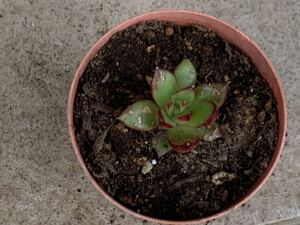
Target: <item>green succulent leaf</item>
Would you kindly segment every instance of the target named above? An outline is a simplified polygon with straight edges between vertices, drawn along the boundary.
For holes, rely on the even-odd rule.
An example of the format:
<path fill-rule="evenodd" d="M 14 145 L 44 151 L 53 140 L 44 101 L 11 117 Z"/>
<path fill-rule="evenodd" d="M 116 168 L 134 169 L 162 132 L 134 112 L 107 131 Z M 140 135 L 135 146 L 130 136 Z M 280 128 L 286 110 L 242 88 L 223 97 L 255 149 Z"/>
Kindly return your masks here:
<path fill-rule="evenodd" d="M 186 124 L 190 126 L 198 127 L 204 124 L 207 120 L 212 114 L 214 112 L 215 108 L 214 104 L 208 101 L 202 100 L 195 100 L 191 107 L 192 115 L 191 119 L 189 121 L 188 120 Z"/>
<path fill-rule="evenodd" d="M 166 137 L 164 136 L 157 136 L 153 138 L 152 142 L 153 146 L 155 149 L 157 153 L 158 158 L 160 158 L 169 152 L 172 148 L 169 143 Z"/>
<path fill-rule="evenodd" d="M 127 126 L 134 129 L 140 130 L 144 130 L 144 131 L 153 129 L 157 127 L 158 125 L 158 117 L 157 119 L 159 107 L 152 101 L 150 100 L 143 100 L 135 103 L 129 106 L 118 118 L 121 121 Z"/>
<path fill-rule="evenodd" d="M 222 135 L 219 127 L 217 123 L 214 123 L 207 126 L 200 127 L 197 131 L 200 139 L 206 141 L 213 141 L 221 137 L 222 137 Z"/>
<path fill-rule="evenodd" d="M 164 109 L 160 109 L 160 111 L 159 111 L 164 123 L 171 126 L 171 127 L 175 127 L 176 125 L 175 121 L 168 115 Z"/>
<path fill-rule="evenodd" d="M 206 84 L 197 86 L 195 89 L 195 98 L 198 100 L 204 100 L 209 101 L 215 104 L 217 108 L 221 107 L 225 101 L 228 91 L 228 84 L 218 83 L 213 83 L 209 85 Z"/>
<path fill-rule="evenodd" d="M 152 83 L 152 92 L 153 98 L 157 104 L 161 107 L 164 107 L 165 105 L 169 100 L 172 95 L 176 92 L 177 88 L 176 80 L 173 74 L 167 70 L 162 70 L 158 68 L 156 68 Z"/>
<path fill-rule="evenodd" d="M 179 90 L 190 87 L 195 84 L 197 76 L 196 70 L 191 61 L 187 59 L 184 59 L 176 68 L 174 73 L 177 81 L 178 88 Z"/>
<path fill-rule="evenodd" d="M 174 104 L 173 111 L 173 115 L 178 115 L 182 113 L 188 109 L 194 101 L 195 97 L 195 94 L 193 89 L 189 88 L 190 89 L 185 89 L 181 91 L 180 91 L 174 95 L 173 95 L 171 99 L 173 100 Z"/>
<path fill-rule="evenodd" d="M 191 143 L 195 143 L 195 141 L 199 140 L 197 128 L 185 125 L 177 125 L 176 127 L 169 129 L 168 129 L 167 133 L 168 137 L 168 141 L 169 141 L 171 145 L 178 146 L 188 146 L 190 142 Z"/>

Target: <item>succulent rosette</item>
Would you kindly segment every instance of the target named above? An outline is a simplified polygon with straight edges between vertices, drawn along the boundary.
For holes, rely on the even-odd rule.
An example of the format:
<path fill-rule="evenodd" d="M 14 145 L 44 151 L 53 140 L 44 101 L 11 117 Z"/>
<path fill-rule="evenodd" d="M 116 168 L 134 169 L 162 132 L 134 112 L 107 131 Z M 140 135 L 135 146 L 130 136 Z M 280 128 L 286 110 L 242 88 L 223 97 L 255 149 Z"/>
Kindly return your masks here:
<path fill-rule="evenodd" d="M 224 104 L 228 90 L 228 84 L 218 83 L 202 84 L 195 86 L 197 78 L 197 73 L 195 68 L 190 60 L 184 59 L 176 68 L 174 73 L 157 67 L 154 74 L 153 78 L 149 77 L 146 78 L 151 87 L 152 91 L 153 100 L 143 100 L 136 102 L 128 107 L 118 118 L 121 121 L 127 126 L 133 129 L 147 131 L 158 128 L 166 129 L 166 136 L 156 137 L 154 146 L 158 153 L 170 147 L 179 152 L 190 152 L 201 140 L 206 141 L 213 141 L 221 136 L 220 130 L 216 121 L 219 115 L 219 108 Z"/>

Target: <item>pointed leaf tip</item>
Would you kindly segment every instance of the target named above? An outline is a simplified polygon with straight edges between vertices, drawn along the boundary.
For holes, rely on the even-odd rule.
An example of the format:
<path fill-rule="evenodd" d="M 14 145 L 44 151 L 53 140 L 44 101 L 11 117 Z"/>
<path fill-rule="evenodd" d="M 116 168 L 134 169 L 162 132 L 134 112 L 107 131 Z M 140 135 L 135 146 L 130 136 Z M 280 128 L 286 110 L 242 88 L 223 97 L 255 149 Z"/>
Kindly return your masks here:
<path fill-rule="evenodd" d="M 127 126 L 133 129 L 142 130 L 147 131 L 145 130 L 150 130 L 156 128 L 158 125 L 158 107 L 153 101 L 149 100 L 143 100 L 135 103 L 129 106 L 118 118 L 121 121 Z"/>
<path fill-rule="evenodd" d="M 176 68 L 174 73 L 177 81 L 177 85 L 179 90 L 190 87 L 195 84 L 197 76 L 197 74 L 196 70 L 191 61 L 187 59 L 183 59 L 183 60 Z"/>
<path fill-rule="evenodd" d="M 229 88 L 228 84 L 218 83 L 213 83 L 209 85 L 208 84 L 200 85 L 195 88 L 195 99 L 209 101 L 215 104 L 217 108 L 221 107 L 224 103 L 228 92 L 228 88 Z"/>
<path fill-rule="evenodd" d="M 170 71 L 166 70 L 162 70 L 157 67 L 152 81 L 152 92 L 153 98 L 157 104 L 161 107 L 163 107 L 174 93 L 176 92 L 177 87 L 176 80 L 172 73 Z"/>
<path fill-rule="evenodd" d="M 158 158 L 160 158 L 169 152 L 172 148 L 169 143 L 166 137 L 164 136 L 157 136 L 153 138 L 152 143 L 154 148 L 155 148 Z"/>

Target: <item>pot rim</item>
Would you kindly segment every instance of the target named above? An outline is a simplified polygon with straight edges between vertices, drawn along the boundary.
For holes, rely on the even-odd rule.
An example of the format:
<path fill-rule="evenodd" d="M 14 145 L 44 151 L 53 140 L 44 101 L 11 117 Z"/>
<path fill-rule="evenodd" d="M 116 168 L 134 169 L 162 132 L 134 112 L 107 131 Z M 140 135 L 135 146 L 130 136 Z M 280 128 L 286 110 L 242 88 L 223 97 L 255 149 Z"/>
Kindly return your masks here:
<path fill-rule="evenodd" d="M 97 190 L 110 202 L 118 208 L 135 217 L 140 219 L 163 224 L 175 224 L 179 225 L 204 223 L 222 216 L 239 207 L 247 201 L 264 185 L 268 178 L 272 173 L 280 157 L 285 141 L 285 137 L 287 126 L 287 115 L 286 104 L 283 91 L 279 77 L 269 60 L 261 49 L 249 38 L 245 34 L 223 20 L 201 13 L 185 10 L 159 10 L 161 11 L 150 12 L 134 17 L 112 28 L 99 39 L 87 53 L 76 70 L 71 86 L 68 98 L 67 111 L 68 129 L 72 144 L 73 149 L 80 164 L 85 174 Z M 76 96 L 78 84 L 81 76 L 84 72 L 89 62 L 93 57 L 111 37 L 114 33 L 134 24 L 149 20 L 153 20 L 153 18 L 158 18 L 158 20 L 171 21 L 171 19 L 159 19 L 166 14 L 171 14 L 175 16 L 179 14 L 184 18 L 186 16 L 202 17 L 210 21 L 221 24 L 222 26 L 235 32 L 244 39 L 264 58 L 265 62 L 271 71 L 279 92 L 277 97 L 275 96 L 277 101 L 278 121 L 279 125 L 278 138 L 276 146 L 271 160 L 268 166 L 250 190 L 240 199 L 232 204 L 232 205 L 221 211 L 208 216 L 202 217 L 198 219 L 177 221 L 175 220 L 166 220 L 152 217 L 140 214 L 126 207 L 118 202 L 106 193 L 102 187 L 96 181 L 88 170 L 82 157 L 76 140 L 75 131 L 74 133 L 73 117 L 74 101 Z M 274 95 L 274 87 L 268 83 Z M 282 106 L 279 108 L 279 103 Z"/>

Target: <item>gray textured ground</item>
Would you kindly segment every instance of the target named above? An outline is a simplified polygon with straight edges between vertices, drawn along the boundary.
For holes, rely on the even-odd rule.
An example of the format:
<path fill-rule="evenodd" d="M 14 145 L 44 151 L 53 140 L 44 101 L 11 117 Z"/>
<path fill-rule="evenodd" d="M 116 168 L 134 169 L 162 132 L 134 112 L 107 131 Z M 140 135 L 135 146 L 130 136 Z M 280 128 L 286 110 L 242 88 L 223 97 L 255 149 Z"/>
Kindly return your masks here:
<path fill-rule="evenodd" d="M 66 100 L 73 72 L 88 49 L 106 30 L 124 20 L 143 12 L 167 8 L 181 8 L 204 12 L 224 19 L 242 30 L 258 43 L 270 58 L 281 77 L 287 98 L 289 115 L 289 134 L 287 144 L 275 173 L 262 190 L 243 207 L 224 217 L 210 223 L 211 225 L 240 224 L 246 225 L 259 224 L 300 224 L 300 188 L 300 119 L 300 34 L 300 0 L 253 0 L 209 1 L 205 0 L 177 1 L 128 0 L 124 1 L 84 0 L 43 0 L 39 1 L 29 0 L 0 0 L 0 147 L 0 224 L 7 225 L 20 224 L 97 225 L 118 224 L 127 225 L 148 224 L 125 215 L 113 207 L 99 195 L 83 175 L 82 171 L 72 151 L 67 131 L 66 116 Z"/>

